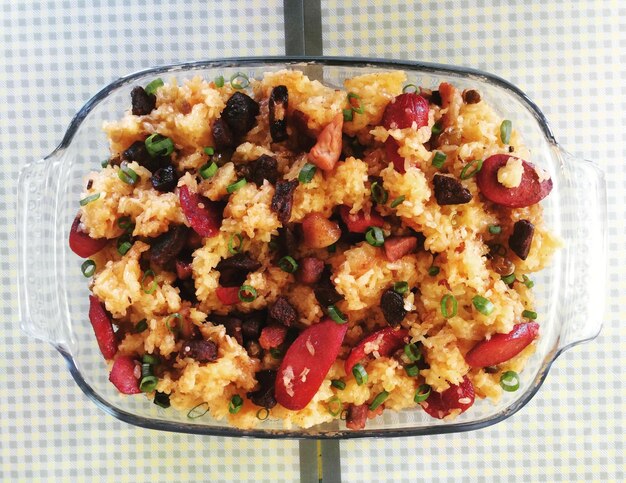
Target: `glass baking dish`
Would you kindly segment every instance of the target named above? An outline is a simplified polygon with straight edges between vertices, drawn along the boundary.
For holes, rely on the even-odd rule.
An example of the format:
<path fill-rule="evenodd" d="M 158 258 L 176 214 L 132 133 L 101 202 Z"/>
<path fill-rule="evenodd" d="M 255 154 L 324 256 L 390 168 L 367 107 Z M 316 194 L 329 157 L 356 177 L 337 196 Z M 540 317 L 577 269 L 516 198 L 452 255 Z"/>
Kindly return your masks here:
<path fill-rule="evenodd" d="M 552 363 L 566 349 L 595 337 L 601 328 L 605 289 L 606 186 L 602 171 L 590 162 L 575 158 L 558 145 L 542 112 L 523 92 L 503 79 L 487 73 L 463 68 L 417 62 L 400 62 L 369 59 L 279 57 L 215 60 L 164 66 L 135 73 L 115 81 L 95 95 L 74 117 L 61 143 L 49 156 L 25 166 L 20 175 L 18 185 L 19 306 L 21 327 L 31 336 L 50 343 L 63 355 L 77 384 L 99 407 L 123 421 L 147 428 L 197 434 L 278 438 L 342 438 L 426 435 L 478 429 L 501 421 L 522 408 L 538 391 Z M 347 431 L 342 420 L 309 429 L 283 429 L 281 421 L 265 420 L 254 430 L 239 430 L 207 416 L 193 420 L 174 410 L 163 410 L 144 397 L 121 396 L 108 379 L 107 370 L 88 320 L 88 287 L 80 269 L 81 260 L 69 250 L 67 239 L 85 176 L 90 170 L 97 169 L 108 151 L 106 136 L 101 129 L 103 121 L 119 118 L 128 107 L 132 86 L 145 84 L 157 77 L 184 79 L 198 74 L 208 79 L 241 71 L 252 77 L 259 77 L 265 72 L 284 68 L 299 69 L 310 77 L 340 87 L 345 78 L 376 71 L 398 69 L 406 71 L 410 83 L 428 87 L 438 85 L 442 80 L 450 81 L 462 89 L 473 87 L 506 118 L 514 120 L 532 154 L 532 160 L 550 173 L 554 182 L 554 190 L 543 202 L 547 224 L 565 242 L 550 266 L 536 277 L 535 284 L 541 327 L 541 336 L 535 353 L 521 375 L 520 389 L 514 393 L 506 393 L 498 404 L 480 400 L 468 411 L 453 421 L 437 421 L 420 410 L 388 411 L 381 417 L 369 421 L 365 431 Z"/>

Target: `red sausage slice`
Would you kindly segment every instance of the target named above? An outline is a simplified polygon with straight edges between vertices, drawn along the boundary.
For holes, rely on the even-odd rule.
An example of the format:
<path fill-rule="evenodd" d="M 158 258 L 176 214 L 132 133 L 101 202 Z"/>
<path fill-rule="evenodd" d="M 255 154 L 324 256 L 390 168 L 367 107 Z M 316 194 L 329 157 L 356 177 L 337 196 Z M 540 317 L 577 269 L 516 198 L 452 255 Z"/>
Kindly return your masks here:
<path fill-rule="evenodd" d="M 80 212 L 75 218 L 70 229 L 69 242 L 70 249 L 79 256 L 83 258 L 87 258 L 93 255 L 105 247 L 109 240 L 105 238 L 97 239 L 91 238 L 88 234 L 80 230 Z"/>
<path fill-rule="evenodd" d="M 236 304 L 240 302 L 238 294 L 239 294 L 240 287 L 218 287 L 216 290 L 216 294 L 221 303 L 225 305 L 232 305 Z"/>
<path fill-rule="evenodd" d="M 136 361 L 129 356 L 121 356 L 116 358 L 109 376 L 110 381 L 122 394 L 136 394 L 141 392 L 138 379 L 135 374 Z"/>
<path fill-rule="evenodd" d="M 222 220 L 222 212 L 218 203 L 209 200 L 196 193 L 190 192 L 187 186 L 183 185 L 179 191 L 179 198 L 182 209 L 193 230 L 201 236 L 206 237 L 212 237 L 218 234 Z"/>
<path fill-rule="evenodd" d="M 387 106 L 384 112 L 382 122 L 386 129 L 400 128 L 399 129 L 412 127 L 414 122 L 417 129 L 427 125 L 428 121 L 429 104 L 425 98 L 415 93 L 405 93 L 396 97 L 394 101 L 390 102 Z"/>
<path fill-rule="evenodd" d="M 552 191 L 553 183 L 551 179 L 539 181 L 539 176 L 532 163 L 522 160 L 524 171 L 520 185 L 515 188 L 508 188 L 504 186 L 498 181 L 497 176 L 498 170 L 505 165 L 512 156 L 505 154 L 497 154 L 489 157 L 484 161 L 481 169 L 476 176 L 477 183 L 482 195 L 490 201 L 506 207 L 515 208 L 526 207 L 537 203 L 547 196 Z"/>
<path fill-rule="evenodd" d="M 112 323 L 109 316 L 97 297 L 90 295 L 89 298 L 90 303 L 89 314 L 89 318 L 95 334 L 98 345 L 105 359 L 112 359 L 117 352 L 117 341 L 113 330 Z"/>
<path fill-rule="evenodd" d="M 496 365 L 507 361 L 517 355 L 533 341 L 537 337 L 539 330 L 539 324 L 532 322 L 515 325 L 512 331 L 507 334 L 495 334 L 488 340 L 484 340 L 475 345 L 465 356 L 466 362 L 472 367 L 478 368 Z"/>
<path fill-rule="evenodd" d="M 475 398 L 475 394 L 474 387 L 471 381 L 465 376 L 460 385 L 451 385 L 448 389 L 441 393 L 432 391 L 427 400 L 421 403 L 423 409 L 431 416 L 438 419 L 442 419 L 448 415 L 455 409 L 461 409 L 461 413 L 464 412 L 473 405 Z"/>
<path fill-rule="evenodd" d="M 417 249 L 418 241 L 416 237 L 408 236 L 389 238 L 385 240 L 384 245 L 385 254 L 387 259 L 392 262 L 397 260 L 408 254 L 413 252 Z"/>
<path fill-rule="evenodd" d="M 284 407 L 291 410 L 300 410 L 307 406 L 319 388 L 330 368 L 336 359 L 348 327 L 347 324 L 338 324 L 327 318 L 319 323 L 310 327 L 303 331 L 288 349 L 278 371 L 275 386 L 275 392 L 276 400 Z"/>
<path fill-rule="evenodd" d="M 406 173 L 405 166 L 405 160 L 398 152 L 399 146 L 397 142 L 394 138 L 390 136 L 387 139 L 385 143 L 385 149 L 387 160 L 393 162 L 395 170 L 402 174 Z"/>
<path fill-rule="evenodd" d="M 381 216 L 374 212 L 367 214 L 361 210 L 355 214 L 350 214 L 350 207 L 342 204 L 339 208 L 340 216 L 350 232 L 355 233 L 364 233 L 368 228 L 373 226 L 378 227 L 384 227 L 384 220 Z"/>
<path fill-rule="evenodd" d="M 381 356 L 388 356 L 405 345 L 405 340 L 408 336 L 408 331 L 401 329 L 397 330 L 392 327 L 388 327 L 373 333 L 362 340 L 351 351 L 345 362 L 345 370 L 346 374 L 350 375 L 354 366 L 375 351 Z M 366 352 L 366 345 L 368 346 Z"/>

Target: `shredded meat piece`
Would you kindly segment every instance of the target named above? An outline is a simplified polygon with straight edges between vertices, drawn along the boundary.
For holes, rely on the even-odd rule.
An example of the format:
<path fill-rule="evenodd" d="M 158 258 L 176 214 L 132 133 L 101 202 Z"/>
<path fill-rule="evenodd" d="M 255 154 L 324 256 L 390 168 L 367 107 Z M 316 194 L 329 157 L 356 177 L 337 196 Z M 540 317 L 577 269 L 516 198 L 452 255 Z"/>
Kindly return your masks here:
<path fill-rule="evenodd" d="M 346 428 L 354 430 L 360 430 L 365 428 L 366 423 L 368 416 L 369 408 L 367 404 L 358 405 L 350 404 L 347 410 L 346 423 Z"/>
<path fill-rule="evenodd" d="M 271 202 L 271 210 L 276 213 L 279 220 L 283 225 L 287 223 L 291 216 L 293 201 L 293 194 L 298 184 L 298 180 L 285 181 L 287 180 L 279 180 L 276 182 L 275 193 Z"/>
<path fill-rule="evenodd" d="M 283 325 L 288 327 L 292 325 L 296 322 L 297 318 L 297 313 L 294 307 L 290 304 L 286 298 L 281 296 L 277 298 L 276 302 L 273 304 L 268 313 L 271 318 Z"/>
<path fill-rule="evenodd" d="M 309 161 L 324 171 L 328 171 L 332 170 L 339 159 L 342 149 L 342 141 L 343 113 L 338 113 L 331 121 L 320 133 L 315 144 L 309 153 Z"/>
<path fill-rule="evenodd" d="M 207 340 L 187 340 L 182 345 L 182 357 L 190 357 L 200 362 L 210 362 L 215 361 L 218 357 L 217 345 L 213 341 Z"/>

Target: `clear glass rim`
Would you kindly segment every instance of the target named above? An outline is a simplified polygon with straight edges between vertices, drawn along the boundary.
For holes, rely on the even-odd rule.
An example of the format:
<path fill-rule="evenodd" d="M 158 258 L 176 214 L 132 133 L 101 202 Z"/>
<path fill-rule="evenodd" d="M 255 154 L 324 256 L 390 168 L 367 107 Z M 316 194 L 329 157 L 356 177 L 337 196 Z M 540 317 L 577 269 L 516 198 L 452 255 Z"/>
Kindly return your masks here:
<path fill-rule="evenodd" d="M 297 431 L 256 429 L 244 430 L 228 426 L 205 426 L 152 419 L 126 412 L 111 405 L 95 392 L 82 376 L 71 353 L 62 344 L 53 344 L 66 360 L 70 372 L 81 390 L 100 408 L 120 420 L 143 428 L 173 432 L 204 435 L 277 439 L 342 439 L 403 437 L 442 434 L 470 431 L 485 428 L 510 417 L 526 405 L 540 389 L 553 363 L 561 353 L 575 345 L 596 338 L 597 334 L 586 339 L 579 340 L 560 348 L 556 346 L 545 358 L 532 384 L 522 396 L 497 414 L 477 421 L 421 427 L 351 431 L 346 430 L 330 431 L 301 430 Z M 515 95 L 535 117 L 548 143 L 560 149 L 546 118 L 537 105 L 519 88 L 502 78 L 481 70 L 426 62 L 389 60 L 372 58 L 337 57 L 276 56 L 266 57 L 227 58 L 164 65 L 135 72 L 114 81 L 95 94 L 74 116 L 60 144 L 45 159 L 53 157 L 70 145 L 82 122 L 98 103 L 108 96 L 111 91 L 146 75 L 173 73 L 202 68 L 232 68 L 276 63 L 283 64 L 302 64 L 328 66 L 338 66 L 406 69 L 457 75 L 469 75 L 505 89 Z"/>

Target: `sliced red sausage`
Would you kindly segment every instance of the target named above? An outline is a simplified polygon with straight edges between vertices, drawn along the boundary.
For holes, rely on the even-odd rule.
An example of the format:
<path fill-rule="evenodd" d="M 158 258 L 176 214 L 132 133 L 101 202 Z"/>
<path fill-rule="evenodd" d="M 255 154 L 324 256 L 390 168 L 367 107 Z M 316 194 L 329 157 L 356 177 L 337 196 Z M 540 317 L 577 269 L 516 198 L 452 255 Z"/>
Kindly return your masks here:
<path fill-rule="evenodd" d="M 285 297 L 280 296 L 270 308 L 268 312 L 269 317 L 286 327 L 290 327 L 297 321 L 298 315 L 296 310 Z"/>
<path fill-rule="evenodd" d="M 70 249 L 79 256 L 83 258 L 87 258 L 93 255 L 105 247 L 109 240 L 105 238 L 97 239 L 91 238 L 88 234 L 80 230 L 80 212 L 75 218 L 70 229 L 69 242 Z"/>
<path fill-rule="evenodd" d="M 339 208 L 340 216 L 350 232 L 355 233 L 364 233 L 368 228 L 373 226 L 378 227 L 384 227 L 384 219 L 375 212 L 367 213 L 360 211 L 354 214 L 350 214 L 350 210 L 351 208 L 345 205 L 341 205 Z"/>
<path fill-rule="evenodd" d="M 139 364 L 129 356 L 121 356 L 116 358 L 112 367 L 109 377 L 110 382 L 123 394 L 135 394 L 140 393 L 139 382 L 138 376 L 135 369 Z"/>
<path fill-rule="evenodd" d="M 307 406 L 317 391 L 333 363 L 337 357 L 347 329 L 347 324 L 338 324 L 327 318 L 319 323 L 311 326 L 302 332 L 289 348 L 286 353 L 277 374 L 275 390 L 277 401 L 286 408 L 292 410 L 300 410 Z"/>
<path fill-rule="evenodd" d="M 466 362 L 472 367 L 478 368 L 497 365 L 507 361 L 519 354 L 525 348 L 538 336 L 539 328 L 539 324 L 532 322 L 515 325 L 512 331 L 507 334 L 495 334 L 489 339 L 484 340 L 475 345 L 465 356 Z"/>
<path fill-rule="evenodd" d="M 427 100 L 423 97 L 416 93 L 405 93 L 398 96 L 387 105 L 384 112 L 382 122 L 386 129 L 402 129 L 412 127 L 418 129 L 428 124 L 429 105 Z"/>
<path fill-rule="evenodd" d="M 350 375 L 354 366 L 376 351 L 382 357 L 391 355 L 397 350 L 404 346 L 405 340 L 408 336 L 408 331 L 391 327 L 388 327 L 373 333 L 362 340 L 353 348 L 345 362 L 344 366 L 346 374 Z"/>
<path fill-rule="evenodd" d="M 299 260 L 299 267 L 296 273 L 296 277 L 299 282 L 309 285 L 312 285 L 318 282 L 324 270 L 324 262 L 321 260 L 314 257 L 307 257 Z"/>
<path fill-rule="evenodd" d="M 238 296 L 240 287 L 218 287 L 216 290 L 216 294 L 221 303 L 225 305 L 233 305 L 239 303 L 240 301 Z"/>
<path fill-rule="evenodd" d="M 386 257 L 389 261 L 393 262 L 408 254 L 412 253 L 417 249 L 418 241 L 416 237 L 408 236 L 404 236 L 400 237 L 387 238 L 384 243 L 384 248 Z"/>
<path fill-rule="evenodd" d="M 366 423 L 368 416 L 369 409 L 368 404 L 364 404 L 360 405 L 350 404 L 347 410 L 346 421 L 346 428 L 353 430 L 360 430 L 365 428 Z"/>
<path fill-rule="evenodd" d="M 466 375 L 460 385 L 451 385 L 448 389 L 441 393 L 432 391 L 427 400 L 421 403 L 422 408 L 431 416 L 438 419 L 442 419 L 447 416 L 455 409 L 460 409 L 463 413 L 473 405 L 475 398 L 474 386 Z"/>
<path fill-rule="evenodd" d="M 405 166 L 405 160 L 398 152 L 399 146 L 397 142 L 393 137 L 389 136 L 385 142 L 385 151 L 387 160 L 393 162 L 395 170 L 402 174 L 406 173 Z"/>
<path fill-rule="evenodd" d="M 98 345 L 105 359 L 112 359 L 117 352 L 118 348 L 117 340 L 113 328 L 111 320 L 108 314 L 97 297 L 90 295 L 89 298 L 90 303 L 89 314 L 89 318 L 95 334 Z"/>
<path fill-rule="evenodd" d="M 203 237 L 212 237 L 218 234 L 222 221 L 222 210 L 220 204 L 209 200 L 196 193 L 190 192 L 188 186 L 184 185 L 179 189 L 179 195 L 181 207 L 186 217 L 194 231 Z"/>

